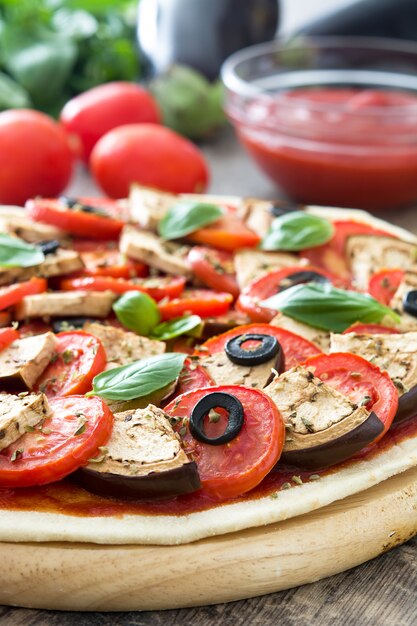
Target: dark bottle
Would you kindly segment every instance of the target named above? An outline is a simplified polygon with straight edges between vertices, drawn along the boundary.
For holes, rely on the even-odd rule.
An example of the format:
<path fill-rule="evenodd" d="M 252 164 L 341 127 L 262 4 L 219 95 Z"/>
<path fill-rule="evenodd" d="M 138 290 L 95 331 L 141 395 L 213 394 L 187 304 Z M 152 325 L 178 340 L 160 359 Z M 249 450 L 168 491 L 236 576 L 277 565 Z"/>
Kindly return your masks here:
<path fill-rule="evenodd" d="M 148 74 L 156 74 L 165 70 L 174 63 L 190 65 L 212 79 L 217 77 L 222 63 L 230 54 L 242 48 L 273 39 L 278 27 L 279 15 L 279 0 L 140 0 L 138 14 L 138 43 L 141 54 L 148 66 Z"/>
<path fill-rule="evenodd" d="M 298 33 L 310 35 L 367 36 L 417 40 L 417 0 L 360 0 L 343 8 L 310 23 L 300 29 Z"/>

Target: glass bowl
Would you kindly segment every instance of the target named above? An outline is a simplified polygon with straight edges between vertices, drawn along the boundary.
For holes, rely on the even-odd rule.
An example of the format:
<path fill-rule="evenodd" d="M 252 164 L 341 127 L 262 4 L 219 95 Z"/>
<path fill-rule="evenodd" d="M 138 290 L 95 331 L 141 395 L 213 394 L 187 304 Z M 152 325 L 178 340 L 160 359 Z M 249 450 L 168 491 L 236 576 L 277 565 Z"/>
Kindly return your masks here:
<path fill-rule="evenodd" d="M 225 108 L 241 143 L 262 169 L 291 198 L 301 203 L 364 208 L 373 211 L 408 205 L 417 199 L 417 44 L 380 39 L 329 37 L 313 37 L 283 42 L 277 41 L 248 48 L 232 55 L 222 66 L 222 78 L 225 88 Z"/>

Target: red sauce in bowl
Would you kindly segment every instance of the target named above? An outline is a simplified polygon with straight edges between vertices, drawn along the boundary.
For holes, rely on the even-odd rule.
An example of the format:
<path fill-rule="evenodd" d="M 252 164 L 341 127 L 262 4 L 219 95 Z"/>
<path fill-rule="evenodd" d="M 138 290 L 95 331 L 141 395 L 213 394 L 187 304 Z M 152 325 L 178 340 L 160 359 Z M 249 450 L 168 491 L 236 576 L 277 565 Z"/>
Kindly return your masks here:
<path fill-rule="evenodd" d="M 303 203 L 365 208 L 372 210 L 390 208 L 408 204 L 417 199 L 417 93 L 397 90 L 375 90 L 359 88 L 318 87 L 299 89 L 251 100 L 237 113 L 229 101 L 228 113 L 235 124 L 240 140 L 263 170 L 292 198 Z"/>

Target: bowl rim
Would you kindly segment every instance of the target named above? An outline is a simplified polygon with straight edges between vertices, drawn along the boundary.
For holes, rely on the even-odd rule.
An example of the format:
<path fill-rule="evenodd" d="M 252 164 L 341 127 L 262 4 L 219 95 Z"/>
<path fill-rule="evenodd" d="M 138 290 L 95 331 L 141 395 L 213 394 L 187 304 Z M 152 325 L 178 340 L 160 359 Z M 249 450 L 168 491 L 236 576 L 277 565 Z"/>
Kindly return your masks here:
<path fill-rule="evenodd" d="M 263 88 L 255 85 L 239 77 L 236 72 L 237 66 L 249 60 L 269 53 L 272 54 L 287 48 L 319 47 L 330 46 L 337 48 L 349 48 L 353 49 L 364 48 L 371 50 L 383 50 L 387 52 L 402 52 L 414 54 L 417 62 L 417 42 L 406 40 L 399 40 L 391 38 L 357 36 L 353 37 L 341 36 L 319 36 L 302 35 L 289 38 L 285 37 L 277 38 L 272 41 L 247 47 L 234 53 L 227 58 L 222 65 L 220 72 L 221 81 L 227 90 L 241 96 L 255 96 L 269 101 L 276 98 L 276 94 L 270 93 Z M 366 113 L 393 113 L 417 108 L 417 102 L 408 104 L 396 105 L 382 111 L 380 107 L 369 107 Z M 314 103 L 314 109 L 334 109 L 334 104 L 320 103 Z M 417 95 L 417 75 L 416 73 L 414 84 Z M 298 106 L 304 102 L 301 98 L 297 100 Z M 311 101 L 305 100 L 306 104 L 312 106 Z M 404 73 L 404 76 L 413 76 L 413 74 Z"/>

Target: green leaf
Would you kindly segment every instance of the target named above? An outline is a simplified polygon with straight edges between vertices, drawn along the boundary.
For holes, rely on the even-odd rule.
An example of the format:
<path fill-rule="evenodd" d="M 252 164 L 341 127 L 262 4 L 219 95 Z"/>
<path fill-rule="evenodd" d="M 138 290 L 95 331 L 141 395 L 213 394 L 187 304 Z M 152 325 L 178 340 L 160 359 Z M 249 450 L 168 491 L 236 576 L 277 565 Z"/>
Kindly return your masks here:
<path fill-rule="evenodd" d="M 73 38 L 79 40 L 89 38 L 96 34 L 98 27 L 98 21 L 92 14 L 82 10 L 76 10 L 60 9 L 52 16 L 52 24 L 55 30 L 67 37 Z"/>
<path fill-rule="evenodd" d="M 2 38 L 3 61 L 6 69 L 21 86 L 27 90 L 36 103 L 41 103 L 50 101 L 59 95 L 72 71 L 77 55 L 77 48 L 75 43 L 70 39 L 46 29 L 37 29 L 29 34 L 15 27 L 6 28 Z"/>
<path fill-rule="evenodd" d="M 183 201 L 171 207 L 159 224 L 158 229 L 160 235 L 164 240 L 178 239 L 202 227 L 217 221 L 224 213 L 223 209 L 217 205 L 198 202 L 191 202 Z"/>
<path fill-rule="evenodd" d="M 202 322 L 201 318 L 197 315 L 188 315 L 167 321 L 160 324 L 153 329 L 151 336 L 154 339 L 166 341 L 184 334 L 188 334 L 198 328 Z"/>
<path fill-rule="evenodd" d="M 261 249 L 266 250 L 277 250 L 296 251 L 321 245 L 330 240 L 334 231 L 332 224 L 326 219 L 300 211 L 294 211 L 275 218 L 269 231 L 260 244 Z"/>
<path fill-rule="evenodd" d="M 40 249 L 33 245 L 27 243 L 20 239 L 1 233 L 0 234 L 0 267 L 29 267 L 38 265 L 44 261 L 44 254 Z"/>
<path fill-rule="evenodd" d="M 126 328 L 139 334 L 140 335 L 149 336 L 160 320 L 160 315 L 158 307 L 155 301 L 148 295 L 144 293 L 135 291 L 129 291 L 121 296 L 113 305 L 113 309 L 118 319 Z"/>
<path fill-rule="evenodd" d="M 182 369 L 186 355 L 179 353 L 168 353 L 157 355 L 123 366 L 103 372 L 93 379 L 93 390 L 86 395 L 97 395 L 110 400 L 131 400 L 144 396 L 164 387 L 178 377 Z"/>
<path fill-rule="evenodd" d="M 381 304 L 368 294 L 338 289 L 329 284 L 306 283 L 289 288 L 261 302 L 262 306 L 275 309 L 296 320 L 326 331 L 341 332 L 356 322 L 369 323 L 379 323 L 386 315 L 397 322 L 401 319 L 392 309 Z"/>
<path fill-rule="evenodd" d="M 31 101 L 29 95 L 26 90 L 11 78 L 0 71 L 0 110 L 5 110 L 11 108 L 27 108 L 31 107 Z"/>

